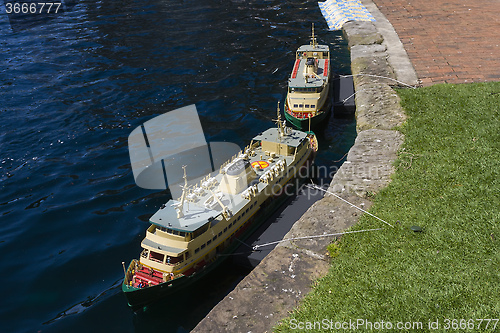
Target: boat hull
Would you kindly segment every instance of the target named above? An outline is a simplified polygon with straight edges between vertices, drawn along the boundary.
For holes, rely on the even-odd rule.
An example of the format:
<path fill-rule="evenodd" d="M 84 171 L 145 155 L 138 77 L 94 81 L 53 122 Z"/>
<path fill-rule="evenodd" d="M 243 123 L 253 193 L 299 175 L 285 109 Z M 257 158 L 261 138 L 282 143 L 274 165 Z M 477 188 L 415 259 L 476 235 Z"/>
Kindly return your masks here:
<path fill-rule="evenodd" d="M 314 116 L 315 117 L 307 118 L 297 118 L 293 116 L 287 112 L 285 112 L 285 118 L 296 128 L 306 131 L 310 128 L 312 129 L 318 127 L 327 116 L 329 112 L 321 111 Z"/>
<path fill-rule="evenodd" d="M 149 287 L 139 289 L 128 286 L 124 283 L 122 283 L 122 289 L 127 299 L 129 306 L 136 310 L 158 300 L 162 299 L 179 291 L 191 285 L 203 277 L 212 270 L 221 262 L 216 261 L 211 264 L 205 266 L 199 271 L 194 273 L 189 276 L 182 276 L 174 280 Z"/>
<path fill-rule="evenodd" d="M 330 96 L 328 96 L 327 101 L 321 109 L 317 113 L 315 116 L 308 118 L 300 118 L 294 117 L 291 113 L 287 101 L 285 104 L 285 118 L 295 127 L 306 132 L 318 127 L 323 124 L 323 122 L 327 117 L 331 111 L 332 107 L 332 104 L 330 100 Z"/>

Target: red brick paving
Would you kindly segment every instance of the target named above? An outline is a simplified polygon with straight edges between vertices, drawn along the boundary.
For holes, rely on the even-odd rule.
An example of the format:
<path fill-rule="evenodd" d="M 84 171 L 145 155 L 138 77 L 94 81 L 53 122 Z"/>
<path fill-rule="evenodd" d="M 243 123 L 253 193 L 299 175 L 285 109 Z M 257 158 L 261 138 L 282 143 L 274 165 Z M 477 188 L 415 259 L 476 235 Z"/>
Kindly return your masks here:
<path fill-rule="evenodd" d="M 373 0 L 380 10 L 392 24 L 405 48 L 423 85 L 431 85 L 437 83 L 458 83 L 492 81 L 500 81 L 500 0 L 492 0 Z"/>

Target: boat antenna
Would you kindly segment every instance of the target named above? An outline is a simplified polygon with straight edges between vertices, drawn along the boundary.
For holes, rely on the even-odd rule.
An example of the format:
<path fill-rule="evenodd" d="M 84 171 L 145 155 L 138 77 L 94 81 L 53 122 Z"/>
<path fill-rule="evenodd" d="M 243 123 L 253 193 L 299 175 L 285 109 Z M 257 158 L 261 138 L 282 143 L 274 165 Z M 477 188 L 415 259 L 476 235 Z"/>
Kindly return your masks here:
<path fill-rule="evenodd" d="M 182 194 L 179 203 L 174 205 L 177 211 L 177 218 L 181 218 L 184 216 L 183 211 L 183 206 L 185 199 L 186 195 L 186 191 L 188 187 L 187 183 L 186 166 L 187 165 L 184 165 L 182 166 L 184 173 L 183 177 L 184 181 L 184 186 L 180 186 L 182 189 Z"/>
<path fill-rule="evenodd" d="M 315 48 L 317 47 L 317 42 L 316 37 L 314 33 L 314 23 L 312 23 L 312 28 L 311 43 L 311 47 L 312 45 L 314 49 Z"/>
<path fill-rule="evenodd" d="M 285 121 L 282 122 L 281 120 L 280 105 L 280 101 L 278 101 L 277 110 L 277 119 L 273 121 L 275 121 L 278 127 L 279 136 L 280 138 L 285 135 Z"/>

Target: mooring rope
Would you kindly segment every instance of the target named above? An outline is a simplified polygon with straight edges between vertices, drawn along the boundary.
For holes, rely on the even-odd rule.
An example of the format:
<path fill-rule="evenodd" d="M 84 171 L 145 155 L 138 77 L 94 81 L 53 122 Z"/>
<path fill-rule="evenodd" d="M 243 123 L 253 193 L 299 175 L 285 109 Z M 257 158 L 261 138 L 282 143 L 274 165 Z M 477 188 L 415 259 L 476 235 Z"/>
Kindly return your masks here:
<path fill-rule="evenodd" d="M 335 236 L 353 233 L 365 232 L 372 231 L 383 230 L 383 228 L 378 228 L 376 229 L 370 229 L 354 231 L 350 231 L 338 233 L 327 234 L 298 237 L 280 240 L 263 244 L 255 245 L 253 247 L 254 252 L 258 248 L 270 245 L 277 244 L 283 242 L 296 240 L 303 239 L 309 239 L 323 237 Z"/>
<path fill-rule="evenodd" d="M 414 89 L 418 88 L 416 87 L 418 86 L 413 86 L 399 80 L 384 76 L 377 75 L 371 74 L 351 74 L 349 75 L 339 75 L 339 77 L 346 77 L 363 76 L 367 76 L 391 80 L 408 87 Z"/>
<path fill-rule="evenodd" d="M 310 239 L 324 237 L 338 236 L 346 234 L 383 230 L 383 228 L 377 228 L 375 229 L 368 229 L 335 233 L 297 237 L 279 240 L 262 244 L 255 245 L 252 247 L 252 251 L 256 251 L 259 248 L 280 243 L 282 242 L 298 240 L 303 239 Z M 350 205 L 351 206 L 377 219 L 394 228 L 395 227 L 382 219 L 376 216 L 353 204 L 337 195 L 314 184 L 312 185 L 306 184 L 305 186 L 311 189 L 320 190 L 324 192 L 334 196 Z M 237 240 L 246 246 L 250 247 L 249 245 L 239 240 Z M 245 254 L 243 252 L 238 254 Z M 234 255 L 233 253 L 229 255 Z"/>
<path fill-rule="evenodd" d="M 309 188 L 314 189 L 320 190 L 327 193 L 332 195 L 345 202 L 355 208 L 377 219 L 394 228 L 395 227 L 382 219 L 374 215 L 351 203 L 337 195 L 329 191 L 323 189 L 314 184 L 312 186 L 308 184 L 304 185 Z"/>

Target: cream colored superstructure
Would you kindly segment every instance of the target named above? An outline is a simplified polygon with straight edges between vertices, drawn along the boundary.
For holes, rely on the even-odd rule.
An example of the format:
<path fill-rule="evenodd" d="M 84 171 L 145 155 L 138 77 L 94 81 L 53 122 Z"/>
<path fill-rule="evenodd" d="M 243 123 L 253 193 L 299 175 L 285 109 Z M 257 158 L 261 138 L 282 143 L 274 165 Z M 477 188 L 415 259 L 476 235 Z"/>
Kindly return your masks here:
<path fill-rule="evenodd" d="M 254 217 L 266 202 L 279 195 L 283 186 L 296 176 L 298 171 L 312 156 L 311 145 L 306 133 L 288 128 L 278 119 L 279 128 L 272 128 L 255 137 L 250 145 L 221 167 L 217 175 L 208 175 L 197 185 L 184 189 L 183 197 L 185 202 L 181 205 L 182 197 L 179 201 L 171 200 L 150 218 L 152 224 L 147 230 L 146 235 L 141 245 L 143 249 L 139 262 L 132 263 L 128 273 L 148 267 L 162 274 L 164 282 L 196 271 L 197 267 L 206 265 L 215 260 L 217 255 L 225 251 L 233 244 L 234 238 L 251 226 Z M 125 282 L 132 287 L 140 276 L 127 273 Z M 175 210 L 180 208 L 182 211 L 181 218 Z"/>

